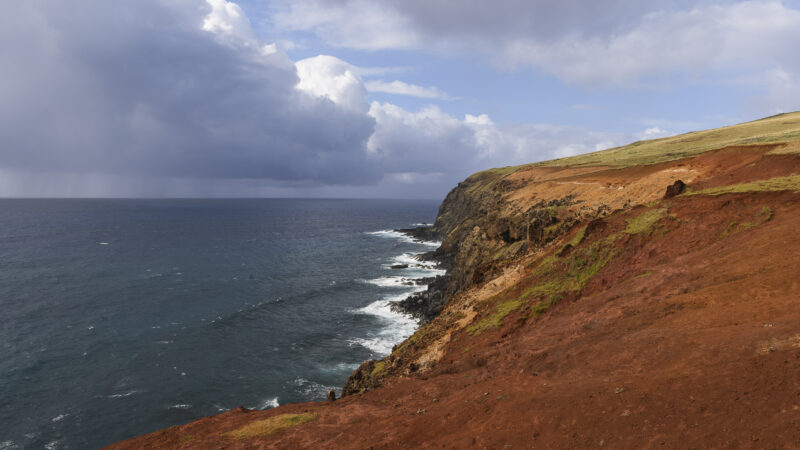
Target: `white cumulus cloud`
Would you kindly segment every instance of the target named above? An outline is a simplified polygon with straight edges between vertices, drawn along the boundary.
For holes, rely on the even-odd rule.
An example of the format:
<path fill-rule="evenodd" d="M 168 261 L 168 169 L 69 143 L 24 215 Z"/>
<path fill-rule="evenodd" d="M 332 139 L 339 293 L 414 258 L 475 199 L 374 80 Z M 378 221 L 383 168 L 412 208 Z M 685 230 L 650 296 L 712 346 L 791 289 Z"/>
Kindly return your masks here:
<path fill-rule="evenodd" d="M 297 88 L 314 96 L 326 98 L 351 110 L 366 112 L 368 107 L 367 100 L 367 91 L 361 80 L 355 73 L 353 66 L 335 57 L 326 55 L 320 55 L 315 57 L 300 60 L 296 63 L 299 80 Z"/>
<path fill-rule="evenodd" d="M 368 91 L 416 97 L 421 98 L 447 100 L 454 100 L 448 95 L 434 86 L 426 87 L 407 83 L 397 80 L 391 82 L 387 82 L 379 80 L 370 80 L 365 85 Z"/>

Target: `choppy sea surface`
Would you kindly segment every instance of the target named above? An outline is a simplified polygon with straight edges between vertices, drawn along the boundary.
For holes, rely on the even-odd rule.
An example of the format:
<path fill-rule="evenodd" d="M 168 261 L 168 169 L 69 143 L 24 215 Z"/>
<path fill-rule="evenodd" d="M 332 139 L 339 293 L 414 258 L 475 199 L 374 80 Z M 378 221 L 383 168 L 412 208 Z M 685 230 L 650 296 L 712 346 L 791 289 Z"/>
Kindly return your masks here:
<path fill-rule="evenodd" d="M 362 200 L 262 200 L 0 200 L 0 448 L 94 448 L 237 407 L 268 408 L 284 403 L 324 399 L 327 389 L 340 389 L 353 369 L 366 359 L 381 357 L 416 329 L 417 322 L 389 310 L 387 303 L 424 288 L 413 284 L 413 279 L 444 273 L 430 264 L 420 264 L 412 255 L 434 249 L 438 243 L 421 243 L 389 230 L 434 221 L 438 201 Z M 397 263 L 410 264 L 408 269 L 391 269 Z"/>

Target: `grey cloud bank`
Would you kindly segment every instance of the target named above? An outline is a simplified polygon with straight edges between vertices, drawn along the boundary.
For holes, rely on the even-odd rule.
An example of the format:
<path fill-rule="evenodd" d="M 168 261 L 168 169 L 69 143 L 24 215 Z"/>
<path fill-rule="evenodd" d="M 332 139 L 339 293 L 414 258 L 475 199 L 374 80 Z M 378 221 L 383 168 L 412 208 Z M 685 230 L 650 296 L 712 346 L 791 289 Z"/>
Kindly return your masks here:
<path fill-rule="evenodd" d="M 29 0 L 5 5 L 0 24 L 0 196 L 340 196 L 441 197 L 454 184 L 476 170 L 589 151 L 623 143 L 630 137 L 566 127 L 495 124 L 486 115 L 453 117 L 432 106 L 413 112 L 388 103 L 371 102 L 357 69 L 334 57 L 324 56 L 293 62 L 273 45 L 259 40 L 238 5 L 222 0 L 144 0 L 51 2 L 44 0 Z"/>
<path fill-rule="evenodd" d="M 18 1 L 1 20 L 3 65 L 0 131 L 2 146 L 0 165 L 8 169 L 60 170 L 192 178 L 250 178 L 327 183 L 376 181 L 375 173 L 362 157 L 365 144 L 374 127 L 374 120 L 341 107 L 327 99 L 309 96 L 295 89 L 298 80 L 294 64 L 277 50 L 250 46 L 202 29 L 203 19 L 213 12 L 195 2 L 136 1 L 117 2 L 85 1 L 72 2 Z"/>

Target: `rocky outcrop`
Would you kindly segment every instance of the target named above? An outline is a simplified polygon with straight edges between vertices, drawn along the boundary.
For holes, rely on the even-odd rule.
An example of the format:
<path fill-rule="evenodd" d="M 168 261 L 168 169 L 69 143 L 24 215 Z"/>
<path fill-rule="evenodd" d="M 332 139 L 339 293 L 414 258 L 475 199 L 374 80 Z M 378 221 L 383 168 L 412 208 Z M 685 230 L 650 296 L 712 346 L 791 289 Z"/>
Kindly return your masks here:
<path fill-rule="evenodd" d="M 421 324 L 425 324 L 438 315 L 446 300 L 444 292 L 448 282 L 448 277 L 444 276 L 439 276 L 429 282 L 427 290 L 422 292 L 416 293 L 403 300 L 392 303 L 391 308 L 395 311 L 410 315 L 419 320 Z"/>
<path fill-rule="evenodd" d="M 682 180 L 678 180 L 671 185 L 667 187 L 665 194 L 663 198 L 668 199 L 679 195 L 685 191 L 686 185 Z"/>

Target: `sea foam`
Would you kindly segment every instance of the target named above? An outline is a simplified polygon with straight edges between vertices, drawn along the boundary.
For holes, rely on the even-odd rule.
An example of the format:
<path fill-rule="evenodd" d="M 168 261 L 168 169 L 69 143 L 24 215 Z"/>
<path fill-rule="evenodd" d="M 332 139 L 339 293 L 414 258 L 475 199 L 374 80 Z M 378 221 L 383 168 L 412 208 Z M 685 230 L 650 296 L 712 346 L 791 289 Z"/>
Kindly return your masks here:
<path fill-rule="evenodd" d="M 425 277 L 386 276 L 368 280 L 362 280 L 366 283 L 382 287 L 396 287 L 407 288 L 417 286 L 414 281 Z"/>
<path fill-rule="evenodd" d="M 359 345 L 366 348 L 378 356 L 382 357 L 390 354 L 393 346 L 401 342 L 413 334 L 418 326 L 418 322 L 409 316 L 391 310 L 391 302 L 402 300 L 409 294 L 402 295 L 388 296 L 355 311 L 357 313 L 375 316 L 384 323 L 384 327 L 376 332 L 370 333 L 365 337 L 354 338 L 349 340 L 350 346 Z M 425 290 L 423 286 L 415 291 Z"/>
<path fill-rule="evenodd" d="M 405 233 L 394 230 L 379 230 L 381 231 L 367 232 L 367 234 L 382 237 L 396 239 L 403 242 L 409 243 L 420 244 L 433 247 L 439 247 L 441 244 L 441 242 L 435 241 L 426 241 L 417 239 L 412 237 Z"/>
<path fill-rule="evenodd" d="M 279 405 L 278 397 L 273 397 L 275 398 L 268 399 L 262 402 L 259 409 L 269 409 L 278 407 Z"/>
<path fill-rule="evenodd" d="M 413 334 L 419 325 L 417 320 L 407 315 L 395 311 L 391 309 L 392 302 L 401 301 L 413 293 L 426 290 L 427 286 L 414 284 L 414 280 L 434 276 L 443 275 L 447 272 L 440 268 L 436 262 L 421 259 L 421 252 L 405 252 L 391 258 L 388 263 L 382 265 L 383 268 L 402 273 L 402 275 L 389 275 L 365 281 L 370 284 L 388 288 L 405 288 L 404 294 L 386 296 L 352 312 L 369 315 L 379 319 L 383 326 L 377 331 L 368 333 L 367 336 L 353 338 L 348 341 L 350 346 L 361 346 L 371 351 L 375 357 L 382 357 L 391 353 L 393 347 Z M 372 235 L 399 240 L 406 243 L 423 244 L 427 246 L 437 247 L 442 243 L 429 241 L 420 241 L 404 233 L 393 230 L 383 230 L 367 233 Z M 393 268 L 398 265 L 408 266 L 401 269 Z"/>

